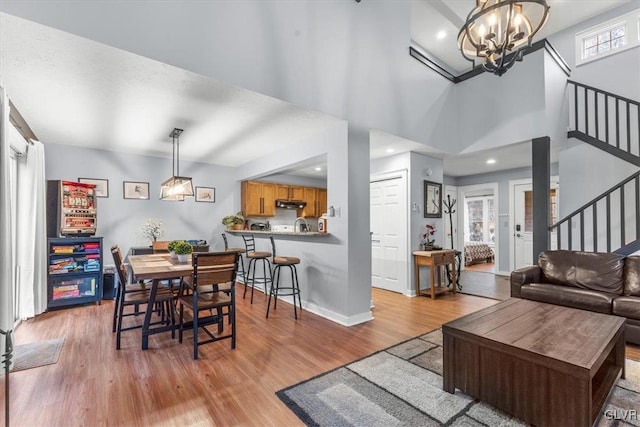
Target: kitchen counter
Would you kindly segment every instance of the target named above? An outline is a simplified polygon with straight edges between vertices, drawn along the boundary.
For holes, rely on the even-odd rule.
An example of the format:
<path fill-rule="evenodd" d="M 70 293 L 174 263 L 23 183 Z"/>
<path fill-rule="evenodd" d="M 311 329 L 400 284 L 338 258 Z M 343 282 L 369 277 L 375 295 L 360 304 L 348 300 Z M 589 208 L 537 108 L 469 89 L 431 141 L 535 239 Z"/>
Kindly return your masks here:
<path fill-rule="evenodd" d="M 321 237 L 330 236 L 330 233 L 310 232 L 304 232 L 282 231 L 274 231 L 268 230 L 264 231 L 260 230 L 227 230 L 226 232 L 231 234 L 238 235 L 244 235 L 252 234 L 258 236 L 264 235 L 285 236 L 308 237 Z"/>

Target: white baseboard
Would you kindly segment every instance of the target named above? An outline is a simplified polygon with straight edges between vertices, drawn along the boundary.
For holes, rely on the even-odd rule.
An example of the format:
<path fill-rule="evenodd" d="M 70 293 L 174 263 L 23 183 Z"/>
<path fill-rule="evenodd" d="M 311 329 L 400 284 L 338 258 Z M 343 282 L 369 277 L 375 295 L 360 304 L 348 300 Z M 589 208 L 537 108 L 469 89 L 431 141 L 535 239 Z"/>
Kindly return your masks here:
<path fill-rule="evenodd" d="M 313 303 L 303 301 L 303 307 L 308 311 L 344 326 L 352 326 L 369 321 L 374 319 L 372 312 L 370 310 L 360 314 L 352 316 L 346 316 L 339 314 Z"/>

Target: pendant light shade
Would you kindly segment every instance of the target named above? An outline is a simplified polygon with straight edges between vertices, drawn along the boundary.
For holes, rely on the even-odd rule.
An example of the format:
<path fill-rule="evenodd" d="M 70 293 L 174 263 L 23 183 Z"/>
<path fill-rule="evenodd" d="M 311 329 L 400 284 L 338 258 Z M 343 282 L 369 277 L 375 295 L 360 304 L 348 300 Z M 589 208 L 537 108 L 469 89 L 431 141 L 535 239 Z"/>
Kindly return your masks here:
<path fill-rule="evenodd" d="M 174 200 L 181 201 L 185 199 L 185 197 L 194 197 L 194 191 L 191 177 L 180 176 L 179 169 L 179 137 L 183 130 L 175 127 L 169 135 L 173 140 L 172 176 L 162 183 L 160 197 L 161 200 Z"/>

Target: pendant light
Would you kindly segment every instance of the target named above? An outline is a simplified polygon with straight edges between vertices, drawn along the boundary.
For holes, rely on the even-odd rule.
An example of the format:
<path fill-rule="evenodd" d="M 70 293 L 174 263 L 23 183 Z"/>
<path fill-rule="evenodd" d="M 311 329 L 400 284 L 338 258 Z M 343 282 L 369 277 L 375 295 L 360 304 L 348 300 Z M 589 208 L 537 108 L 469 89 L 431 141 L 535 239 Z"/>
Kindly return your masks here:
<path fill-rule="evenodd" d="M 183 201 L 185 197 L 190 197 L 194 196 L 194 191 L 191 177 L 180 176 L 179 167 L 179 137 L 183 130 L 175 127 L 169 135 L 173 141 L 172 174 L 172 176 L 163 182 L 161 186 L 160 200 L 174 200 Z"/>

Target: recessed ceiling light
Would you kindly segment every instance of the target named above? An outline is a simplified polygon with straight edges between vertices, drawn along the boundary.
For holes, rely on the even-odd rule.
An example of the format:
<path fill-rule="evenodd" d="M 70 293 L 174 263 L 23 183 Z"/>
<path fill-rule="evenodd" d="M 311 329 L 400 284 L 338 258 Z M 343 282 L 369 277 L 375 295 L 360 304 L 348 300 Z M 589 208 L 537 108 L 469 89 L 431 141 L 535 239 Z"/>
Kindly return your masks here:
<path fill-rule="evenodd" d="M 446 31 L 442 30 L 437 33 L 436 36 L 438 40 L 441 40 L 445 38 L 447 34 Z"/>
<path fill-rule="evenodd" d="M 320 167 L 316 167 L 315 169 L 316 171 L 320 171 L 323 169 Z"/>
<path fill-rule="evenodd" d="M 485 162 L 488 164 L 495 164 L 496 162 L 496 160 L 494 159 L 489 159 Z"/>
<path fill-rule="evenodd" d="M 385 150 L 387 151 L 385 152 L 389 153 L 393 153 L 395 150 L 393 148 L 389 148 Z"/>

